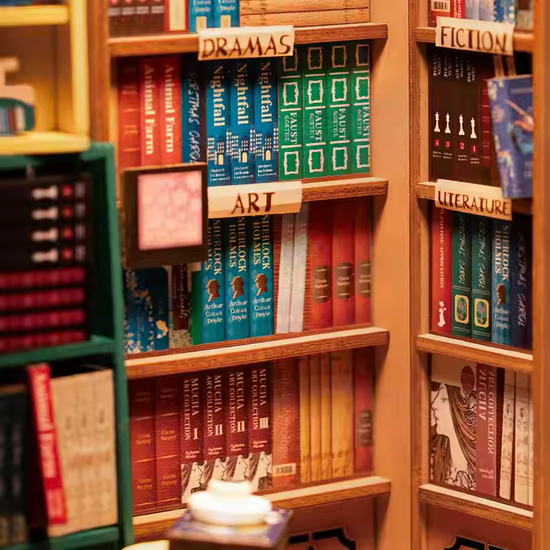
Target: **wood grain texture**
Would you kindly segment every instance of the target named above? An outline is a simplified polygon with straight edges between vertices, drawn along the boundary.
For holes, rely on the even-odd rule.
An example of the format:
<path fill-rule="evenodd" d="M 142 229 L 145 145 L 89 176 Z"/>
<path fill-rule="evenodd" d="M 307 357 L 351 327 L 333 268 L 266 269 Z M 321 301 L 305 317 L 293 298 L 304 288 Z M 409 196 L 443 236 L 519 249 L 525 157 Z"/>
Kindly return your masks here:
<path fill-rule="evenodd" d="M 374 346 L 386 346 L 389 340 L 388 330 L 376 327 L 349 328 L 341 330 L 335 329 L 290 335 L 276 335 L 262 339 L 225 342 L 219 344 L 195 346 L 177 353 L 172 352 L 157 354 L 144 354 L 140 357 L 128 356 L 126 362 L 128 379 L 150 377 L 254 363 L 335 351 Z"/>
<path fill-rule="evenodd" d="M 23 155 L 57 154 L 74 153 L 85 151 L 90 145 L 90 139 L 86 136 L 70 134 L 61 132 L 49 131 L 35 131 L 15 136 L 8 136 L 0 137 L 0 156 Z"/>
<path fill-rule="evenodd" d="M 32 5 L 30 6 L 9 6 L 0 8 L 0 27 L 17 26 L 54 25 L 61 25 L 69 22 L 69 10 L 67 6 L 63 5 Z"/>
<path fill-rule="evenodd" d="M 496 346 L 434 334 L 422 334 L 417 337 L 416 342 L 418 350 L 427 353 L 434 353 L 453 357 L 467 361 L 473 361 L 507 369 L 510 369 L 521 372 L 528 373 L 533 373 L 533 354 L 528 352 L 512 348 L 504 348 Z"/>
<path fill-rule="evenodd" d="M 368 0 L 324 0 L 321 2 L 318 0 L 279 0 L 276 2 L 267 2 L 264 0 L 242 0 L 240 3 L 240 15 L 256 15 L 272 13 L 304 12 L 326 10 L 343 10 L 350 9 L 367 8 L 369 4 Z"/>
<path fill-rule="evenodd" d="M 302 196 L 303 202 L 308 202 L 369 196 L 386 195 L 388 191 L 388 179 L 372 177 L 354 177 L 345 179 L 320 179 L 315 181 L 305 180 L 302 187 Z"/>

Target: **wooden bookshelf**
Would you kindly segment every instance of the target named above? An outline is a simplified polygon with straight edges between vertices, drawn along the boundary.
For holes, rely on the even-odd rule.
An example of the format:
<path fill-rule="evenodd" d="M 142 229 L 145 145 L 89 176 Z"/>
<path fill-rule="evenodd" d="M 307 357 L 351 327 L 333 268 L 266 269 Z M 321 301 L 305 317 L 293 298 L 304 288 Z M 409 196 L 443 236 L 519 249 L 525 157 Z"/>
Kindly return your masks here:
<path fill-rule="evenodd" d="M 114 38 L 110 37 L 108 41 L 111 57 L 121 57 L 141 55 L 150 55 L 198 52 L 198 35 L 193 33 L 175 34 Z M 375 39 L 385 39 L 388 35 L 388 28 L 386 24 L 376 23 L 359 23 L 355 24 L 348 24 L 306 27 L 296 27 L 295 32 L 295 43 L 300 44 L 323 42 Z"/>
<path fill-rule="evenodd" d="M 69 10 L 67 6 L 63 5 L 32 5 L 28 6 L 16 6 L 0 7 L 0 27 L 28 26 L 47 25 L 60 25 L 68 23 L 69 19 Z"/>
<path fill-rule="evenodd" d="M 23 155 L 57 154 L 74 153 L 82 152 L 89 148 L 90 144 L 90 140 L 88 136 L 84 135 L 79 135 L 56 131 L 33 131 L 21 135 L 0 137 L 0 156 Z"/>
<path fill-rule="evenodd" d="M 352 178 L 312 181 L 308 180 L 304 180 L 302 190 L 302 197 L 304 202 L 310 202 L 324 200 L 329 200 L 370 196 L 386 195 L 388 191 L 388 179 L 372 177 L 352 177 Z"/>
<path fill-rule="evenodd" d="M 516 349 L 499 347 L 467 340 L 462 340 L 441 335 L 433 334 L 419 334 L 416 342 L 418 350 L 425 353 L 446 355 L 467 361 L 473 361 L 498 367 L 515 370 L 521 372 L 532 374 L 533 370 L 533 357 L 532 353 L 520 351 Z"/>
<path fill-rule="evenodd" d="M 350 328 L 342 330 L 334 329 L 307 334 L 301 333 L 286 335 L 277 335 L 260 339 L 256 342 L 250 339 L 242 342 L 222 342 L 218 344 L 194 346 L 178 352 L 159 352 L 136 357 L 128 354 L 126 361 L 127 375 L 129 379 L 150 377 L 234 366 L 301 356 L 374 346 L 386 346 L 389 340 L 389 332 L 382 328 L 372 327 Z"/>

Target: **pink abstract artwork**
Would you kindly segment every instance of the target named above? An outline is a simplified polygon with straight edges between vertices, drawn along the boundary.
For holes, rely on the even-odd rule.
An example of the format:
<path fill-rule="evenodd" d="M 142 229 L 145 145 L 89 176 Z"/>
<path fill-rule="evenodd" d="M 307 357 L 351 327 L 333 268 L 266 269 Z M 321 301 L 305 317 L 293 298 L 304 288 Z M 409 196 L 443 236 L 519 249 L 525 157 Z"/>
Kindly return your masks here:
<path fill-rule="evenodd" d="M 138 249 L 143 250 L 156 250 L 200 245 L 203 241 L 202 223 L 202 175 L 200 171 L 141 174 L 138 179 Z"/>

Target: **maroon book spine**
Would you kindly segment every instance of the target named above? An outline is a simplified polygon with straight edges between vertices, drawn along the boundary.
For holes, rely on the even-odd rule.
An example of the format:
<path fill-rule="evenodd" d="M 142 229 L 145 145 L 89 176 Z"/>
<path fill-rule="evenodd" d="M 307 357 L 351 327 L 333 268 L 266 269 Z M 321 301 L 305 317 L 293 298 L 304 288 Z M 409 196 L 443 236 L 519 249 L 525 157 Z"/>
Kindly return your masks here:
<path fill-rule="evenodd" d="M 204 469 L 200 483 L 200 488 L 205 491 L 211 479 L 222 479 L 224 472 L 226 453 L 225 414 L 223 380 L 223 370 L 215 370 L 213 371 L 207 371 L 204 376 L 205 381 L 204 386 Z"/>
<path fill-rule="evenodd" d="M 455 82 L 454 75 L 454 52 L 444 49 L 442 57 L 442 85 L 440 89 L 439 106 L 441 110 L 439 122 L 443 144 L 442 153 L 441 174 L 437 177 L 454 180 L 455 178 L 455 169 L 454 165 L 455 149 L 455 141 L 456 127 L 458 127 L 457 114 L 455 115 L 455 96 L 459 93 L 454 87 Z"/>
<path fill-rule="evenodd" d="M 467 143 L 467 139 L 469 134 L 466 114 L 468 109 L 467 98 L 466 68 L 465 55 L 461 52 L 455 52 L 453 56 L 453 83 L 454 97 L 452 98 L 451 125 L 451 129 L 453 133 L 454 151 L 454 179 L 461 181 L 470 181 L 469 164 L 469 157 Z"/>
<path fill-rule="evenodd" d="M 160 144 L 160 119 L 159 114 L 160 108 L 161 64 L 158 58 L 154 57 L 145 57 L 140 59 L 140 118 L 141 140 L 141 166 L 157 166 L 161 163 Z"/>
<path fill-rule="evenodd" d="M 371 200 L 367 198 L 359 198 L 354 201 L 355 227 L 355 240 L 354 244 L 355 250 L 355 323 L 360 324 L 366 324 L 371 322 L 371 246 L 372 230 L 370 210 Z"/>
<path fill-rule="evenodd" d="M 149 0 L 150 11 L 148 28 L 148 32 L 154 34 L 159 34 L 165 32 L 165 0 Z"/>
<path fill-rule="evenodd" d="M 368 348 L 354 350 L 354 363 L 353 367 L 354 387 L 354 472 L 359 473 L 371 473 L 373 468 L 372 455 L 373 413 L 373 363 L 372 350 Z"/>
<path fill-rule="evenodd" d="M 465 4 L 466 0 L 451 0 L 451 17 L 464 19 L 466 17 L 465 14 Z"/>
<path fill-rule="evenodd" d="M 161 63 L 162 75 L 160 96 L 161 116 L 161 164 L 166 165 L 177 164 L 182 162 L 182 149 L 181 92 L 180 59 L 178 55 L 161 57 Z"/>
<path fill-rule="evenodd" d="M 428 22 L 429 26 L 435 27 L 437 22 L 438 17 L 451 17 L 451 0 L 428 0 Z"/>
<path fill-rule="evenodd" d="M 467 53 L 466 56 L 466 93 L 464 94 L 466 102 L 466 111 L 464 115 L 464 124 L 465 128 L 468 157 L 468 176 L 467 181 L 479 184 L 483 183 L 483 179 L 481 159 L 482 155 L 482 87 L 483 81 L 480 77 L 477 65 L 477 56 Z"/>
<path fill-rule="evenodd" d="M 443 108 L 442 96 L 443 74 L 443 56 L 437 49 L 433 48 L 431 52 L 432 59 L 431 72 L 429 82 L 430 135 L 431 139 L 430 146 L 430 179 L 434 181 L 443 176 L 444 172 L 443 154 L 444 146 L 445 112 Z"/>
<path fill-rule="evenodd" d="M 451 334 L 452 330 L 451 314 L 452 310 L 452 212 L 432 206 L 431 267 L 432 272 L 431 281 L 432 293 L 431 300 L 431 331 L 436 333 Z"/>
<path fill-rule="evenodd" d="M 141 137 L 140 104 L 140 68 L 139 61 L 135 58 L 125 58 L 118 61 L 118 85 L 117 89 L 118 97 L 118 152 L 119 168 L 121 169 L 139 166 L 141 162 Z"/>

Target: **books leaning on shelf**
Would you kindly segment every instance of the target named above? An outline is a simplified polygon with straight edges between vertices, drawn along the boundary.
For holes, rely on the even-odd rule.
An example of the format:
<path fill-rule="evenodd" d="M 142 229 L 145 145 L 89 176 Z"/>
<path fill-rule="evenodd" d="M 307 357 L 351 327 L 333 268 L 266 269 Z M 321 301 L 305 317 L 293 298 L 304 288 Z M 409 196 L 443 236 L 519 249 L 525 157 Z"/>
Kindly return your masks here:
<path fill-rule="evenodd" d="M 371 473 L 372 466 L 373 362 L 368 348 L 294 359 L 188 374 L 129 381 L 131 446 L 133 469 L 134 513 L 139 514 L 182 507 L 194 492 L 205 490 L 210 479 L 233 481 L 250 480 L 255 491 L 290 488 L 303 483 L 318 482 L 347 477 L 357 473 Z"/>
<path fill-rule="evenodd" d="M 533 505 L 533 411 L 531 381 L 530 375 L 437 355 L 432 355 L 431 376 L 430 477 L 433 483 L 450 485 L 478 493 L 485 496 L 510 500 L 522 505 Z"/>

